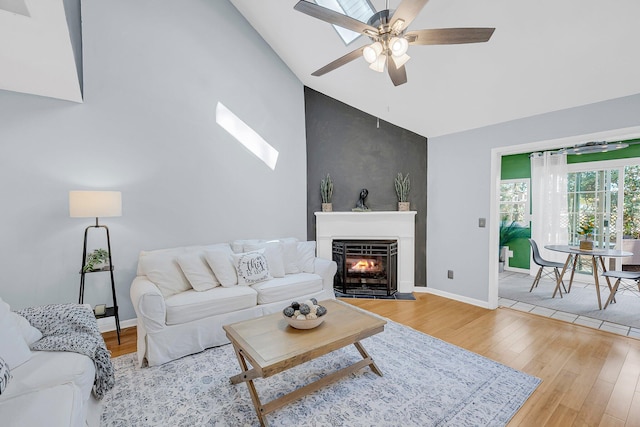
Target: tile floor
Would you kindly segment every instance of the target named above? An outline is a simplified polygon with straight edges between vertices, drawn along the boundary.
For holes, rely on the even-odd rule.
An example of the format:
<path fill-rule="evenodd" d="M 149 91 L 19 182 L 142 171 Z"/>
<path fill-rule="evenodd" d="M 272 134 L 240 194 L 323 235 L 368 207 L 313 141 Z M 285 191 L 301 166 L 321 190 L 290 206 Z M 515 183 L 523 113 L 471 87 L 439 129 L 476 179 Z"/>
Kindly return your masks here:
<path fill-rule="evenodd" d="M 602 330 L 638 339 L 640 339 L 640 329 L 583 316 L 533 305 L 504 298 L 499 298 L 499 305 L 505 307 L 534 314 L 584 326 Z M 522 276 L 523 281 L 531 282 L 529 275 L 506 271 L 500 274 L 500 278 L 508 277 L 513 278 L 518 276 Z M 583 286 L 595 286 L 585 284 Z M 573 286 L 577 286 L 575 281 Z"/>

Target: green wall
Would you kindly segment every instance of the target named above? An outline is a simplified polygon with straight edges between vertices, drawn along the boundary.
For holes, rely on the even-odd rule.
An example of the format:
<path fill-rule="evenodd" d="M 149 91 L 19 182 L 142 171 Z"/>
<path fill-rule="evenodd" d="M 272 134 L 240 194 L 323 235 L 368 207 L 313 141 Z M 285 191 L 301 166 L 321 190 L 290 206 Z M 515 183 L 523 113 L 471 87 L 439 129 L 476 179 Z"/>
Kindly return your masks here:
<path fill-rule="evenodd" d="M 567 156 L 567 163 L 570 164 L 631 158 L 640 157 L 640 139 L 624 141 L 633 144 L 626 148 L 609 152 Z M 521 154 L 511 155 L 502 157 L 501 166 L 501 180 L 531 178 L 530 152 Z M 530 247 L 527 239 L 519 239 L 510 244 L 509 248 L 513 253 L 513 257 L 509 259 L 509 267 L 528 269 L 530 268 Z"/>

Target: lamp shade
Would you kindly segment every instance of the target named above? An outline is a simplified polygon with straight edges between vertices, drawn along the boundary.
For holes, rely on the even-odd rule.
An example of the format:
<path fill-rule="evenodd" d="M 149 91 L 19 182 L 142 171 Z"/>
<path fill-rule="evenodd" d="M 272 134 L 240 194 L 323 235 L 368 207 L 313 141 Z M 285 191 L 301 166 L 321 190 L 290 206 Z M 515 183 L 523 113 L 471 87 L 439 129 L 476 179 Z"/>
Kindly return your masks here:
<path fill-rule="evenodd" d="M 69 191 L 69 209 L 70 217 L 117 217 L 122 215 L 121 192 L 117 191 Z"/>

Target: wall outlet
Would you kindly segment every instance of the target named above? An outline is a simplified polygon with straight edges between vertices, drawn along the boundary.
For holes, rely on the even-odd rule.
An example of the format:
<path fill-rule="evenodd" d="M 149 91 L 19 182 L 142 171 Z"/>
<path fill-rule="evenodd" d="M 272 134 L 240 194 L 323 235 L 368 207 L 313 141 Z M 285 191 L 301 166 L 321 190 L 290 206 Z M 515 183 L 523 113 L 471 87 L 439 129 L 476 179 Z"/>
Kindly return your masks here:
<path fill-rule="evenodd" d="M 478 225 L 481 228 L 485 228 L 486 226 L 486 218 L 479 218 Z"/>
<path fill-rule="evenodd" d="M 453 270 L 448 270 L 447 275 L 448 279 L 452 279 L 454 278 L 454 274 Z"/>

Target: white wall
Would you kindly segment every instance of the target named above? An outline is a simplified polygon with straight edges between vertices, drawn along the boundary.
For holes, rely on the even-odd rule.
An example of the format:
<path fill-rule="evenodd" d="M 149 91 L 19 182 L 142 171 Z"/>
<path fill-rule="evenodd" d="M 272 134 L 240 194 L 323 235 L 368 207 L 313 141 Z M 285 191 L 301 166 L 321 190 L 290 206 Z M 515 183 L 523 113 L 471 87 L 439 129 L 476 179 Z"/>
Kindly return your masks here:
<path fill-rule="evenodd" d="M 15 308 L 39 304 L 77 302 L 83 231 L 93 220 L 68 217 L 68 191 L 78 189 L 109 189 L 122 191 L 123 217 L 100 220 L 110 227 L 121 321 L 135 317 L 128 294 L 140 250 L 227 241 L 237 238 L 289 236 L 306 237 L 306 167 L 303 86 L 227 0 L 83 0 L 84 105 L 0 90 L 0 296 Z M 280 152 L 275 172 L 269 169 L 215 123 L 215 103 L 222 102 Z M 93 304 L 110 302 L 108 274 L 92 274 L 88 283 L 85 301 Z M 92 239 L 95 247 L 106 246 L 98 239 Z"/>
<path fill-rule="evenodd" d="M 489 274 L 490 233 L 497 233 L 497 228 L 478 228 L 478 218 L 489 218 L 491 201 L 491 148 L 511 146 L 631 127 L 640 125 L 640 94 L 613 100 L 521 119 L 465 132 L 428 139 L 427 220 L 427 286 L 430 292 L 450 296 L 485 306 L 489 301 L 489 280 L 496 280 L 497 274 Z M 454 279 L 447 279 L 447 270 L 454 270 Z M 529 145 L 524 151 L 533 151 Z"/>

